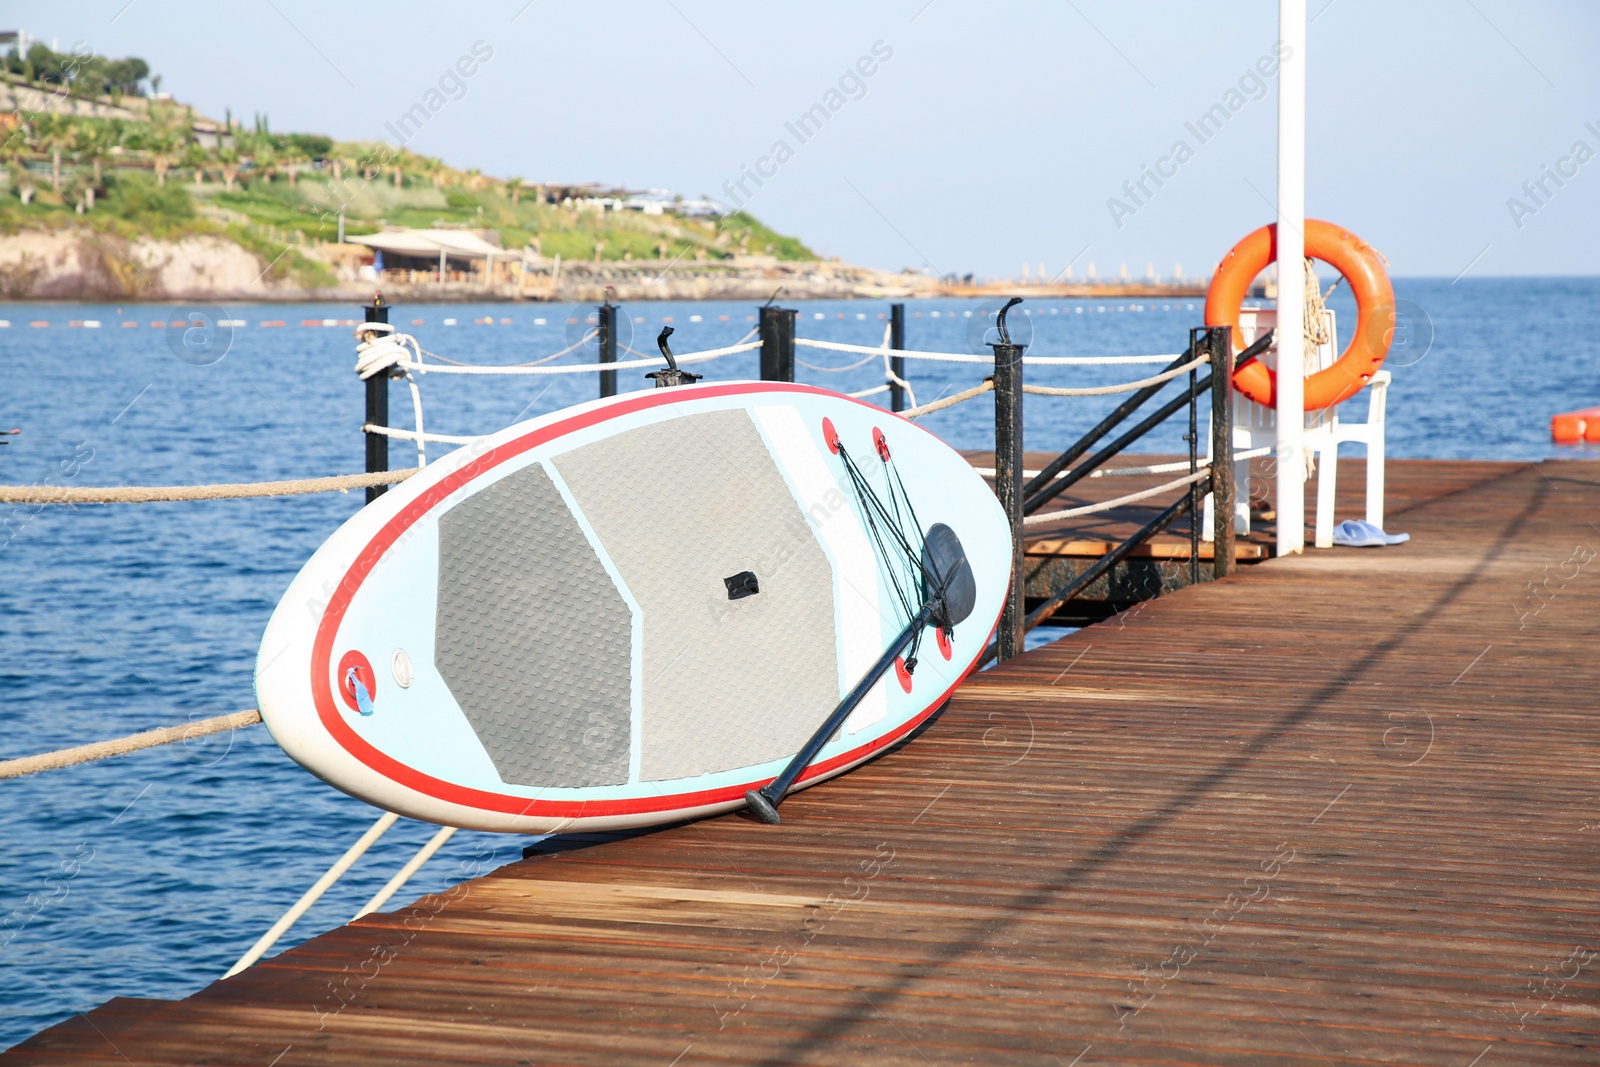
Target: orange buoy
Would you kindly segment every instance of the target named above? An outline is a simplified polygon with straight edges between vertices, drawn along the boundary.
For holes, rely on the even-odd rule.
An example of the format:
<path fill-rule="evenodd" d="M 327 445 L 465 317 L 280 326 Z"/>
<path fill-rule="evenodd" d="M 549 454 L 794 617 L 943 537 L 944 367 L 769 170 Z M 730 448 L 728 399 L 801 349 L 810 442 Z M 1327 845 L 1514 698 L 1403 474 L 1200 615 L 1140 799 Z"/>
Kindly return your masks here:
<path fill-rule="evenodd" d="M 1335 364 L 1306 377 L 1304 391 L 1306 411 L 1337 405 L 1363 388 L 1380 368 L 1393 338 L 1395 303 L 1392 286 L 1378 253 L 1362 240 L 1330 222 L 1306 218 L 1304 233 L 1305 256 L 1325 262 L 1339 271 L 1351 287 L 1357 303 L 1357 323 L 1352 340 Z M 1213 277 L 1207 294 L 1205 321 L 1210 326 L 1230 325 L 1238 345 L 1240 308 L 1256 275 L 1276 260 L 1276 224 L 1266 225 L 1244 237 L 1224 258 Z M 1234 377 L 1234 386 L 1250 399 L 1269 407 L 1275 405 L 1275 373 L 1258 360 L 1239 368 Z"/>
<path fill-rule="evenodd" d="M 1577 444 L 1581 442 L 1600 443 L 1600 407 L 1596 407 L 1552 416 L 1551 432 L 1553 441 L 1558 444 Z"/>

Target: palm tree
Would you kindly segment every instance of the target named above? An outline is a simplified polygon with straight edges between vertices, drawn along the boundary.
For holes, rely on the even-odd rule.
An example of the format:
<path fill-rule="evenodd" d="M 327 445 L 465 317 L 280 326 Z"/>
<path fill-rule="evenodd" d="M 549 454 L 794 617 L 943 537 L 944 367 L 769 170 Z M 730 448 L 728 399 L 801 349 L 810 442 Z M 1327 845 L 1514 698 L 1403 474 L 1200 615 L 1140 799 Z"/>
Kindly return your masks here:
<path fill-rule="evenodd" d="M 0 159 L 4 160 L 8 175 L 9 188 L 18 195 L 24 205 L 30 202 L 36 190 L 36 186 L 30 171 L 25 166 L 26 161 L 33 151 L 26 137 L 24 127 L 12 130 L 0 143 Z"/>
<path fill-rule="evenodd" d="M 231 144 L 223 144 L 217 149 L 215 156 L 222 174 L 226 190 L 231 192 L 239 171 L 240 159 L 240 152 Z"/>
<path fill-rule="evenodd" d="M 257 171 L 261 176 L 263 181 L 270 184 L 272 173 L 279 162 L 271 136 L 262 134 L 249 137 L 245 144 Z"/>
<path fill-rule="evenodd" d="M 149 155 L 159 185 L 165 185 L 166 176 L 180 149 L 188 140 L 187 131 L 192 125 L 192 111 L 187 124 L 179 119 L 175 106 L 168 102 L 152 103 L 148 110 L 149 124 L 139 139 L 141 148 Z"/>
<path fill-rule="evenodd" d="M 278 157 L 281 167 L 287 175 L 289 187 L 292 191 L 296 186 L 297 167 L 308 160 L 307 154 L 292 141 L 285 143 L 278 152 Z"/>
<path fill-rule="evenodd" d="M 506 179 L 506 186 L 512 206 L 518 205 L 521 190 L 525 180 L 519 176 L 511 176 Z"/>
<path fill-rule="evenodd" d="M 328 154 L 328 158 L 332 166 L 333 182 L 337 184 L 342 181 L 344 168 L 349 167 L 354 170 L 358 165 L 358 161 L 353 155 L 348 144 L 335 144 Z"/>
<path fill-rule="evenodd" d="M 94 188 L 103 185 L 103 164 L 110 156 L 113 149 L 121 144 L 125 133 L 122 123 L 116 120 L 95 121 L 87 124 L 83 128 L 83 156 L 92 164 Z"/>
<path fill-rule="evenodd" d="M 45 114 L 34 118 L 37 142 L 52 155 L 52 186 L 59 191 L 61 187 L 61 161 L 63 152 L 71 153 L 78 143 L 79 133 L 78 125 L 69 115 Z"/>
<path fill-rule="evenodd" d="M 419 168 L 423 174 L 429 177 L 435 188 L 441 188 L 444 183 L 444 165 L 441 160 L 434 157 L 421 157 Z"/>
<path fill-rule="evenodd" d="M 152 127 L 142 139 L 141 144 L 149 157 L 159 185 L 165 185 L 166 176 L 178 154 L 179 140 L 171 129 Z"/>
<path fill-rule="evenodd" d="M 210 161 L 210 156 L 206 149 L 197 142 L 191 142 L 185 146 L 181 162 L 192 169 L 194 184 L 198 187 L 203 185 L 207 166 Z"/>

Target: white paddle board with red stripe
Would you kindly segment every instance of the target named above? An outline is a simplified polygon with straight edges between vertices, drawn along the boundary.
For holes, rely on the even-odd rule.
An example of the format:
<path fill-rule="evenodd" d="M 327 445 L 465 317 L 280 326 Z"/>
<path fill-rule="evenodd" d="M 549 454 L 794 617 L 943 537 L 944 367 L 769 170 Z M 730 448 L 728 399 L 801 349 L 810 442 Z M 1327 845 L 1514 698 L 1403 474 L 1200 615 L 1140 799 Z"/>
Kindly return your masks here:
<path fill-rule="evenodd" d="M 312 774 L 376 806 L 422 820 L 481 830 L 534 833 L 638 827 L 730 810 L 777 774 L 903 628 L 923 599 L 920 574 L 884 546 L 838 449 L 841 444 L 873 492 L 890 502 L 897 474 L 907 512 L 899 526 L 914 546 L 937 523 L 952 528 L 966 552 L 976 585 L 975 609 L 948 635 L 929 627 L 909 671 L 899 667 L 880 680 L 800 780 L 805 785 L 844 772 L 904 737 L 939 707 L 980 657 L 1003 605 L 1009 576 L 1010 533 L 993 493 L 960 455 L 931 433 L 882 409 L 821 389 L 779 382 L 684 385 L 595 401 L 515 425 L 440 459 L 359 511 L 318 549 L 285 593 L 265 631 L 255 675 L 260 710 L 275 740 Z"/>

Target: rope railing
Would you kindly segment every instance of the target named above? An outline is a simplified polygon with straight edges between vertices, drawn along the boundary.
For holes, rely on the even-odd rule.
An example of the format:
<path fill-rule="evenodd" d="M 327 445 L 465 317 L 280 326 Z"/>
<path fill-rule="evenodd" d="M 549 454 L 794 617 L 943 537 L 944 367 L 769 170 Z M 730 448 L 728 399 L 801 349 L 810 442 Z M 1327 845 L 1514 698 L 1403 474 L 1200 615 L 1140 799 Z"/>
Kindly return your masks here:
<path fill-rule="evenodd" d="M 124 755 L 141 750 L 250 726 L 262 722 L 259 710 L 251 709 L 212 717 L 184 724 L 151 730 L 123 737 L 0 762 L 0 779 L 14 778 Z"/>
<path fill-rule="evenodd" d="M 408 360 L 396 364 L 407 370 L 415 370 L 429 374 L 495 375 L 552 375 L 627 371 L 666 367 L 666 360 L 660 357 L 612 363 L 590 363 L 559 366 L 442 366 L 434 364 L 420 364 Z M 674 357 L 679 365 L 705 362 L 760 348 L 760 341 L 754 341 Z"/>
<path fill-rule="evenodd" d="M 471 444 L 489 435 L 447 435 L 428 432 L 419 432 L 396 427 L 383 426 L 367 423 L 361 427 L 362 432 L 377 434 L 395 439 L 459 445 Z"/>
<path fill-rule="evenodd" d="M 577 350 L 598 336 L 598 331 L 591 329 L 576 341 L 564 349 L 538 359 L 508 366 L 528 367 L 550 363 Z M 474 366 L 472 364 L 446 357 L 427 349 L 418 347 L 417 351 L 422 355 L 437 360 L 442 363 L 455 366 Z"/>
<path fill-rule="evenodd" d="M 795 363 L 799 366 L 822 373 L 844 373 L 858 369 L 880 356 L 884 358 L 886 373 L 890 373 L 887 360 L 892 353 L 898 351 L 891 348 L 892 324 L 885 323 L 881 343 L 860 360 L 842 367 L 829 367 L 810 363 L 795 357 Z"/>
<path fill-rule="evenodd" d="M 855 370 L 870 363 L 884 351 L 875 349 L 868 355 L 854 363 L 838 367 L 830 367 L 811 363 L 797 358 L 795 361 L 797 365 L 816 372 L 825 373 L 843 373 Z M 796 344 L 801 343 L 797 338 Z M 886 350 L 892 352 L 895 350 Z"/>
<path fill-rule="evenodd" d="M 228 483 L 182 486 L 132 486 L 108 487 L 29 486 L 11 485 L 0 486 L 0 504 L 33 504 L 58 505 L 168 502 L 222 499 L 245 499 L 310 494 L 396 484 L 415 474 L 416 467 L 398 470 L 324 477 L 250 483 Z"/>
<path fill-rule="evenodd" d="M 1111 386 L 1088 388 L 1061 388 L 1038 386 L 1023 384 L 1024 393 L 1063 397 L 1092 396 L 1130 392 L 1167 382 L 1208 362 L 1208 357 L 1202 356 L 1189 362 L 1145 379 Z M 908 418 L 917 418 L 971 399 L 994 388 L 992 379 L 986 379 L 983 384 L 965 391 L 900 413 Z M 891 382 L 880 386 L 847 395 L 858 398 L 889 391 Z M 905 388 L 905 382 L 894 382 L 901 385 Z"/>
<path fill-rule="evenodd" d="M 1102 467 L 1089 472 L 1085 478 L 1092 479 L 1170 473 L 1186 471 L 1189 465 L 1188 459 L 1156 464 L 1122 467 Z M 1254 449 L 1235 452 L 1232 457 L 1234 463 L 1268 455 L 1276 451 L 1271 445 Z M 990 477 L 995 476 L 995 469 L 991 467 L 974 467 L 975 472 L 981 476 Z M 1035 469 L 1025 469 L 1021 473 L 1024 478 L 1037 478 L 1044 471 Z M 1069 476 L 1072 470 L 1057 472 L 1053 477 L 1059 479 Z M 1202 460 L 1202 466 L 1209 466 L 1212 461 L 1209 456 Z"/>
<path fill-rule="evenodd" d="M 1024 356 L 1023 363 L 1029 365 L 1088 366 L 1166 363 L 1178 358 L 1181 353 L 1141 355 L 1066 357 Z M 894 356 L 912 359 L 977 364 L 993 364 L 993 357 L 960 353 L 909 350 L 891 350 Z M 793 342 L 796 346 L 858 354 L 879 353 L 882 348 L 796 337 Z"/>
<path fill-rule="evenodd" d="M 1100 387 L 1083 387 L 1079 388 L 1043 386 L 1025 383 L 1022 387 L 1024 393 L 1057 397 L 1082 397 L 1108 395 L 1134 391 L 1154 385 L 1162 384 L 1209 362 L 1208 357 L 1202 356 L 1187 363 L 1147 378 L 1135 381 Z"/>
<path fill-rule="evenodd" d="M 1210 476 L 1210 468 L 1208 464 L 1194 473 L 1167 483 L 1106 501 L 1063 510 L 1026 516 L 1022 521 L 1025 528 L 1044 525 L 1058 521 L 1107 511 L 1194 484 Z"/>
<path fill-rule="evenodd" d="M 913 419 L 948 408 L 994 390 L 993 380 L 986 378 L 983 383 L 968 390 L 903 411 L 899 414 L 908 419 Z"/>

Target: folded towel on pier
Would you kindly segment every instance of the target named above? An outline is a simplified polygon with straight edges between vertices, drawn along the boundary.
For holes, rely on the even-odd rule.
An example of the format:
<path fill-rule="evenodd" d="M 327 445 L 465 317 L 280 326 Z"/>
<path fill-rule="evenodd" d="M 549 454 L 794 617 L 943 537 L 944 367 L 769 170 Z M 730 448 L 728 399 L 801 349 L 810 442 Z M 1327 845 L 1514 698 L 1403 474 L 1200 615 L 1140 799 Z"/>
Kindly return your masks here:
<path fill-rule="evenodd" d="M 1346 520 L 1335 527 L 1333 533 L 1333 543 L 1340 546 L 1357 547 L 1368 547 L 1397 544 L 1409 541 L 1409 533 L 1388 534 L 1374 524 L 1360 520 Z"/>

